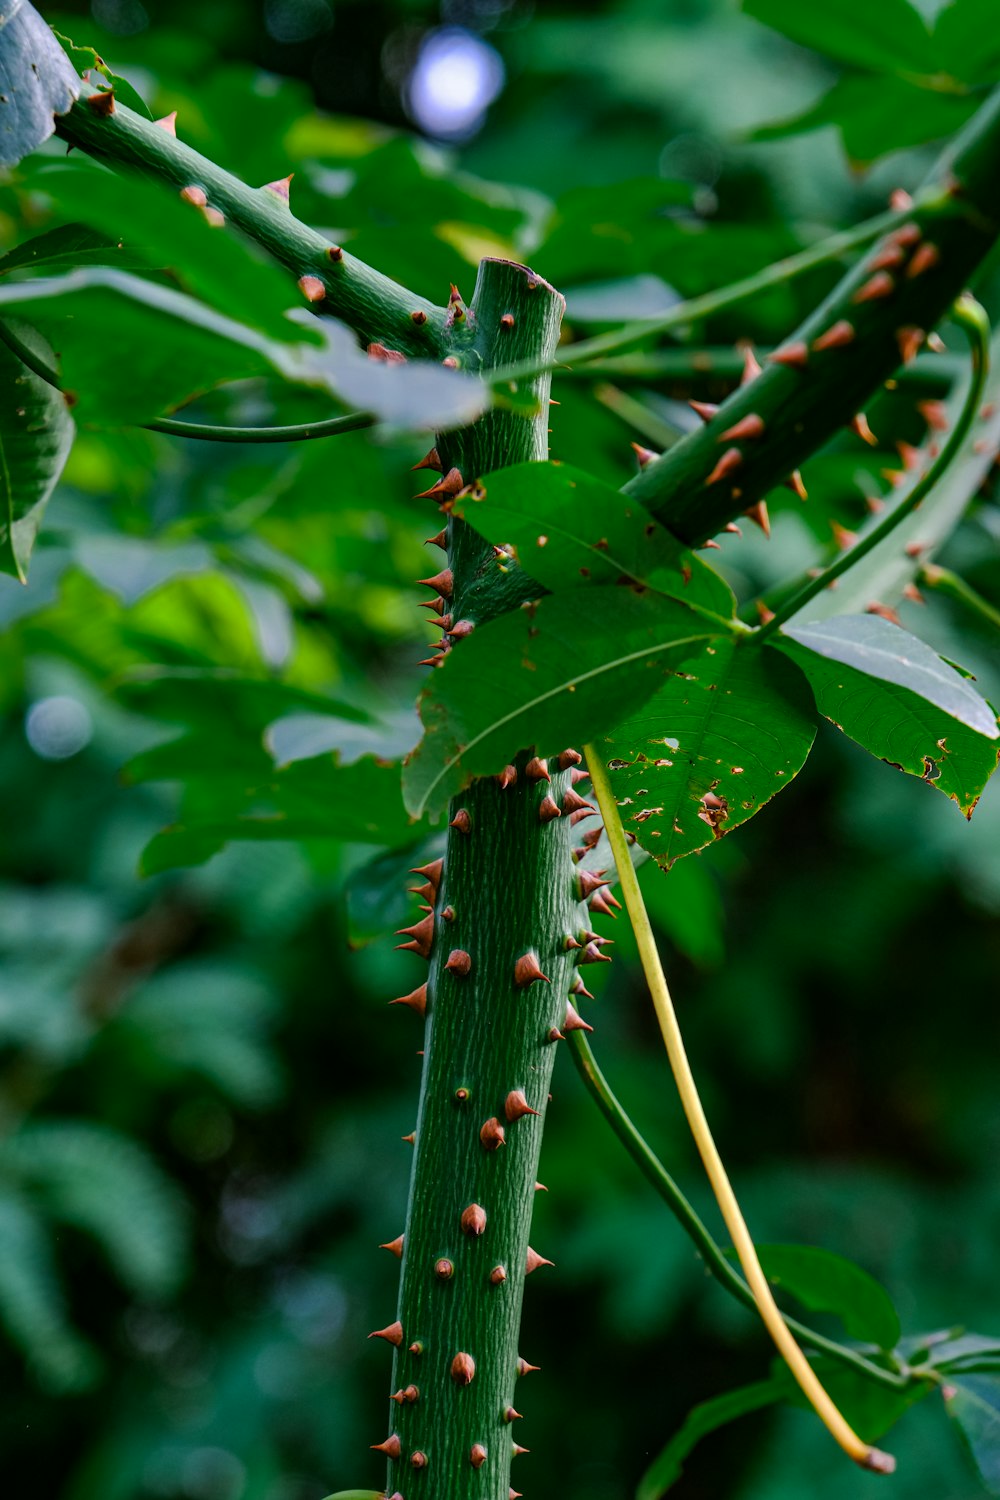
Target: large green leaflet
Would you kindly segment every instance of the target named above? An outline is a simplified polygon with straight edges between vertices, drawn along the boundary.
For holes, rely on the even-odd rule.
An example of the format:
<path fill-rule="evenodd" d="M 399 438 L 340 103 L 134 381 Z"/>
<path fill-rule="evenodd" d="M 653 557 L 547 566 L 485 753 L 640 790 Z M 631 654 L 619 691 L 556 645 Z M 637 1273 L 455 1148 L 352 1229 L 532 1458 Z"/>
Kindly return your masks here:
<path fill-rule="evenodd" d="M 774 644 L 796 661 L 810 681 L 819 711 L 874 755 L 928 782 L 950 796 L 969 818 L 984 786 L 997 765 L 999 732 L 995 712 L 957 670 L 944 661 L 927 645 L 878 615 L 842 616 L 800 627 L 788 626 Z"/>
<path fill-rule="evenodd" d="M 748 643 L 722 638 L 706 643 L 675 666 L 654 696 L 609 735 L 602 747 L 625 828 L 664 866 L 703 847 L 747 821 L 793 778 L 807 759 L 816 731 L 812 707 L 799 673 L 776 669 L 775 659 Z"/>
<path fill-rule="evenodd" d="M 561 463 L 523 463 L 485 476 L 468 497 L 461 499 L 454 510 L 493 544 L 511 546 L 522 569 L 551 591 L 591 584 L 615 583 L 624 577 L 638 581 L 727 619 L 734 617 L 735 600 L 728 584 L 649 515 L 641 504 L 593 476 Z"/>
<path fill-rule="evenodd" d="M 756 1246 L 764 1273 L 773 1285 L 786 1291 L 810 1311 L 834 1313 L 839 1317 L 849 1337 L 860 1342 L 874 1344 L 885 1351 L 894 1349 L 900 1337 L 899 1317 L 890 1297 L 881 1284 L 854 1262 L 821 1247 L 776 1244 Z"/>
<path fill-rule="evenodd" d="M 956 1423 L 981 1475 L 983 1482 L 990 1494 L 1000 1496 L 1000 1377 L 983 1374 L 963 1374 L 948 1377 L 943 1389 L 947 1413 Z"/>
<path fill-rule="evenodd" d="M 61 394 L 29 370 L 5 346 L 0 343 L 0 571 L 26 582 L 28 563 L 44 509 L 57 482 L 73 442 L 74 425 Z M 43 342 L 28 326 L 18 326 L 18 334 L 35 348 Z"/>
<path fill-rule="evenodd" d="M 55 115 L 67 113 L 80 92 L 80 82 L 75 71 L 47 25 L 35 9 L 21 0 L 0 0 L 0 166 L 13 166 L 53 134 Z"/>
<path fill-rule="evenodd" d="M 668 671 L 695 641 L 710 635 L 715 627 L 687 606 L 665 596 L 614 586 L 598 586 L 548 597 L 476 629 L 434 674 L 420 704 L 426 734 L 404 770 L 404 799 L 413 816 L 442 811 L 451 796 L 476 776 L 499 772 L 521 750 L 534 745 L 541 754 L 550 754 L 578 740 L 606 733 L 633 707 L 654 693 Z"/>

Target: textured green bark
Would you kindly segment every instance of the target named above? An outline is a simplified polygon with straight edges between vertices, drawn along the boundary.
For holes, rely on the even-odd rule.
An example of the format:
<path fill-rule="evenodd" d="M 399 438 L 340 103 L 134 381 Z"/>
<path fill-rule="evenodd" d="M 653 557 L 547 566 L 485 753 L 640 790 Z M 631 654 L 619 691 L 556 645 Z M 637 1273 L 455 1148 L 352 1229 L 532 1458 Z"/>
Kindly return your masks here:
<path fill-rule="evenodd" d="M 994 244 L 1000 227 L 996 189 L 1000 173 L 1000 88 L 994 92 L 934 168 L 908 225 L 879 241 L 769 360 L 760 374 L 726 400 L 706 426 L 685 438 L 623 487 L 688 545 L 716 535 L 727 522 L 760 500 L 860 411 L 882 383 L 916 352 Z M 754 415 L 763 425 L 750 435 L 734 434 L 732 428 Z M 800 364 L 777 362 L 792 349 L 799 350 Z M 719 474 L 716 467 L 725 455 L 733 466 Z"/>
<path fill-rule="evenodd" d="M 413 1500 L 507 1500 L 518 1427 L 509 1413 L 526 1405 L 516 1393 L 518 1339 L 531 1214 L 549 1083 L 558 1042 L 549 1035 L 563 1026 L 578 948 L 566 949 L 567 935 L 579 942 L 587 932 L 589 910 L 579 899 L 570 816 L 539 817 L 546 796 L 560 805 L 572 786 L 569 770 L 550 764 L 548 781 L 521 756 L 516 781 L 504 788 L 496 778 L 477 782 L 454 804 L 441 884 L 435 905 L 422 1084 L 398 1310 L 403 1335 L 395 1359 L 389 1431 L 399 1437 L 399 1458 L 390 1458 L 387 1492 Z M 563 299 L 525 268 L 500 261 L 484 261 L 470 311 L 473 340 L 468 357 L 492 364 L 511 357 L 551 354 L 557 340 Z M 444 462 L 471 476 L 502 464 L 546 457 L 549 381 L 536 382 L 540 413 L 534 420 L 495 410 L 465 433 L 452 434 L 438 446 Z M 449 561 L 454 571 L 454 616 L 479 622 L 519 604 L 524 575 L 505 573 L 493 549 L 463 523 L 450 521 Z M 532 954 L 545 978 L 519 984 L 515 966 Z M 538 1114 L 518 1114 L 518 1092 Z"/>

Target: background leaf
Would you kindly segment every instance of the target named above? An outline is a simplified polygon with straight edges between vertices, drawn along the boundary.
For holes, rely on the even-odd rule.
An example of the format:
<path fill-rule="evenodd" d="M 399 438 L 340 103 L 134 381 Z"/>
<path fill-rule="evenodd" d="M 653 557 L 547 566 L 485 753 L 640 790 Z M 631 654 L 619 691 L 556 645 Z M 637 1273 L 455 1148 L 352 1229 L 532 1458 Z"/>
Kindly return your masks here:
<path fill-rule="evenodd" d="M 682 1426 L 645 1471 L 636 1490 L 636 1500 L 658 1500 L 681 1477 L 684 1461 L 702 1438 L 744 1415 L 783 1400 L 786 1394 L 785 1381 L 772 1379 L 758 1382 L 700 1403 L 687 1416 Z"/>
<path fill-rule="evenodd" d="M 5 0 L 0 17 L 0 152 L 0 165 L 13 166 L 50 137 L 54 130 L 54 116 L 66 113 L 80 93 L 80 83 L 75 71 L 44 20 L 31 5 Z"/>
<path fill-rule="evenodd" d="M 951 1377 L 943 1391 L 947 1413 L 957 1425 L 977 1467 L 985 1487 L 991 1495 L 1000 1494 L 1000 1377 L 970 1374 Z"/>
<path fill-rule="evenodd" d="M 795 1245 L 758 1245 L 757 1250 L 764 1272 L 772 1285 L 785 1290 L 810 1311 L 833 1313 L 840 1319 L 849 1338 L 887 1350 L 894 1349 L 900 1337 L 899 1317 L 887 1292 L 871 1275 L 853 1262 L 822 1247 Z"/>
<path fill-rule="evenodd" d="M 58 481 L 74 440 L 75 427 L 62 395 L 21 363 L 5 344 L 0 344 L 0 571 L 26 582 L 30 557 L 45 507 Z M 16 336 L 38 352 L 44 344 L 28 325 L 16 324 Z"/>

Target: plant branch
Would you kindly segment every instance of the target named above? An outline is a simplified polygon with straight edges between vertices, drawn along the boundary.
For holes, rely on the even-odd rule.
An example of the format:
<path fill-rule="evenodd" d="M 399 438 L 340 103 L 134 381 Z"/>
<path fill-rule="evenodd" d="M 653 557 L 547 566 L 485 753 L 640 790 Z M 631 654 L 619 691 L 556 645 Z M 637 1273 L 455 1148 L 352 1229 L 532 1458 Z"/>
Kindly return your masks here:
<path fill-rule="evenodd" d="M 753 639 L 760 643 L 776 632 L 815 597 L 856 564 L 895 529 L 930 493 L 957 456 L 979 410 L 990 366 L 990 324 L 984 308 L 966 293 L 956 301 L 952 313 L 969 339 L 972 359 L 971 375 L 960 415 L 941 450 L 924 475 L 884 518 L 858 539 L 857 543 L 796 593 L 763 625 L 754 633 Z"/>
<path fill-rule="evenodd" d="M 957 574 L 935 564 L 929 563 L 919 570 L 918 576 L 920 583 L 961 605 L 983 622 L 996 628 L 1000 628 L 1000 611 Z"/>
<path fill-rule="evenodd" d="M 592 745 L 584 748 L 593 788 L 617 866 L 621 888 L 681 1101 L 705 1170 L 764 1325 L 803 1393 L 842 1450 L 860 1466 L 878 1472 L 893 1472 L 894 1459 L 863 1441 L 850 1426 L 828 1394 L 788 1328 L 776 1304 L 707 1121 L 687 1055 L 629 851 L 626 836 L 604 763 Z"/>
<path fill-rule="evenodd" d="M 725 1290 L 750 1309 L 757 1310 L 752 1291 L 733 1266 L 679 1186 L 650 1147 L 612 1090 L 598 1064 L 585 1033 L 575 1030 L 569 1037 L 573 1059 L 584 1085 L 627 1150 L 696 1247 L 707 1268 Z M 790 1316 L 783 1315 L 786 1325 L 802 1343 L 836 1360 L 876 1383 L 897 1390 L 907 1388 L 912 1378 L 874 1364 L 863 1355 L 814 1331 Z"/>

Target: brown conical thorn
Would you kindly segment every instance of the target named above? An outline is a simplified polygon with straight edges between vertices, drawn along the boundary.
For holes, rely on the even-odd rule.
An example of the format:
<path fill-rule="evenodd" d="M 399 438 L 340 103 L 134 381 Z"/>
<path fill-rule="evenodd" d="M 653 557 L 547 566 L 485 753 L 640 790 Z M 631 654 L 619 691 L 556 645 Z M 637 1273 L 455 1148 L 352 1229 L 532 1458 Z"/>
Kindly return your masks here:
<path fill-rule="evenodd" d="M 855 415 L 850 424 L 851 430 L 869 446 L 878 446 L 878 439 L 872 431 L 865 413 L 860 412 Z"/>
<path fill-rule="evenodd" d="M 538 820 L 544 824 L 560 817 L 561 813 L 559 806 L 550 794 L 546 794 L 538 806 Z"/>
<path fill-rule="evenodd" d="M 156 119 L 154 123 L 172 137 L 176 137 L 176 127 L 177 111 L 175 110 L 163 117 Z"/>
<path fill-rule="evenodd" d="M 555 1263 L 541 1256 L 529 1245 L 527 1248 L 525 1274 L 529 1275 L 535 1270 L 542 1266 L 550 1266 Z"/>
<path fill-rule="evenodd" d="M 569 816 L 570 825 L 573 826 L 582 821 L 598 815 L 594 810 L 586 808 L 579 808 L 572 812 Z"/>
<path fill-rule="evenodd" d="M 472 830 L 472 819 L 467 809 L 462 808 L 457 811 L 455 816 L 448 825 L 453 828 L 458 832 L 464 835 L 470 835 Z"/>
<path fill-rule="evenodd" d="M 755 413 L 749 413 L 719 435 L 718 441 L 735 440 L 753 440 L 758 438 L 765 432 L 765 423 L 763 418 Z"/>
<path fill-rule="evenodd" d="M 419 1450 L 415 1450 L 410 1456 L 409 1462 L 412 1468 L 419 1470 L 425 1468 L 428 1462 L 426 1454 Z"/>
<path fill-rule="evenodd" d="M 455 355 L 449 355 L 441 361 L 443 367 L 455 369 L 460 368 L 460 361 Z"/>
<path fill-rule="evenodd" d="M 530 1115 L 537 1116 L 539 1112 L 529 1106 L 524 1091 L 520 1089 L 509 1091 L 505 1101 L 505 1114 L 508 1122 L 513 1123 L 520 1118 Z"/>
<path fill-rule="evenodd" d="M 179 195 L 182 200 L 196 207 L 203 208 L 207 205 L 207 195 L 202 187 L 195 184 L 190 184 L 181 189 Z"/>
<path fill-rule="evenodd" d="M 644 469 L 651 463 L 657 460 L 661 456 L 658 453 L 633 441 L 630 445 L 635 453 L 640 469 Z"/>
<path fill-rule="evenodd" d="M 327 294 L 326 286 L 321 279 L 312 275 L 304 275 L 298 279 L 297 285 L 300 291 L 309 303 L 316 303 L 325 299 Z"/>
<path fill-rule="evenodd" d="M 423 492 L 420 492 L 413 498 L 452 499 L 456 496 L 466 487 L 462 474 L 456 467 L 452 467 L 440 480 Z"/>
<path fill-rule="evenodd" d="M 565 1018 L 563 1022 L 564 1031 L 581 1030 L 592 1032 L 594 1028 L 584 1021 L 571 1002 L 567 1001 Z"/>
<path fill-rule="evenodd" d="M 406 357 L 401 351 L 389 349 L 386 345 L 378 341 L 369 342 L 366 349 L 367 354 L 371 359 L 391 365 L 406 363 Z"/>
<path fill-rule="evenodd" d="M 568 748 L 558 754 L 557 762 L 559 770 L 564 771 L 568 768 L 581 766 L 583 757 L 576 749 Z"/>
<path fill-rule="evenodd" d="M 394 999 L 388 1003 L 395 1005 L 404 1005 L 410 1008 L 422 1017 L 426 1014 L 427 996 L 427 983 L 425 982 L 407 995 Z"/>
<path fill-rule="evenodd" d="M 571 814 L 584 810 L 591 812 L 597 811 L 593 805 L 581 797 L 573 789 L 568 789 L 563 795 L 561 806 L 562 813 Z"/>
<path fill-rule="evenodd" d="M 462 1212 L 460 1218 L 460 1226 L 463 1233 L 473 1237 L 479 1237 L 485 1232 L 487 1221 L 487 1215 L 485 1209 L 477 1203 L 470 1203 Z"/>
<path fill-rule="evenodd" d="M 518 1376 L 525 1376 L 526 1374 L 539 1371 L 541 1367 L 536 1366 L 529 1363 L 521 1357 L 519 1357 L 517 1363 L 516 1371 Z"/>
<path fill-rule="evenodd" d="M 913 603 L 923 605 L 926 603 L 924 596 L 916 584 L 910 582 L 903 586 L 902 594 L 904 598 Z"/>
<path fill-rule="evenodd" d="M 577 871 L 576 876 L 578 899 L 582 901 L 586 899 L 606 884 L 606 871 L 597 873 L 586 870 Z"/>
<path fill-rule="evenodd" d="M 537 954 L 530 950 L 516 960 L 514 967 L 514 984 L 519 987 L 526 987 L 536 982 L 551 983 L 541 970 Z"/>
<path fill-rule="evenodd" d="M 581 977 L 578 973 L 574 978 L 573 982 L 570 987 L 570 993 L 590 999 L 594 999 L 593 995 L 586 987 Z"/>
<path fill-rule="evenodd" d="M 794 470 L 784 482 L 785 486 L 793 491 L 800 500 L 805 501 L 809 498 L 801 474 L 800 470 Z"/>
<path fill-rule="evenodd" d="M 402 1141 L 413 1146 L 415 1145 L 416 1134 L 415 1131 L 401 1137 Z"/>
<path fill-rule="evenodd" d="M 913 325 L 906 325 L 894 331 L 901 360 L 904 364 L 913 359 L 918 352 L 926 337 L 924 330 Z"/>
<path fill-rule="evenodd" d="M 435 1261 L 433 1269 L 434 1273 L 438 1280 L 445 1281 L 450 1280 L 454 1274 L 454 1265 L 452 1261 L 444 1256 Z"/>
<path fill-rule="evenodd" d="M 720 408 L 717 404 L 698 401 L 696 400 L 689 400 L 688 405 L 706 422 L 711 421 Z"/>
<path fill-rule="evenodd" d="M 899 616 L 896 611 L 878 601 L 872 601 L 867 604 L 864 612 L 879 616 L 896 625 L 901 625 L 901 621 Z"/>
<path fill-rule="evenodd" d="M 432 447 L 423 458 L 412 466 L 411 471 L 417 471 L 425 469 L 429 469 L 440 473 L 443 472 L 443 465 L 436 447 Z"/>
<path fill-rule="evenodd" d="M 869 263 L 869 267 L 872 271 L 885 270 L 892 270 L 898 268 L 906 258 L 904 248 L 896 242 L 890 241 L 877 251 Z"/>
<path fill-rule="evenodd" d="M 901 188 L 896 188 L 891 193 L 889 199 L 889 204 L 893 211 L 901 213 L 906 212 L 913 206 L 913 200 L 910 194 L 905 190 Z"/>
<path fill-rule="evenodd" d="M 447 971 L 459 977 L 465 977 L 471 972 L 472 962 L 470 955 L 464 950 L 457 949 L 451 951 L 444 966 Z"/>
<path fill-rule="evenodd" d="M 432 915 L 428 915 L 412 926 L 397 930 L 396 935 L 408 936 L 411 940 L 401 945 L 396 945 L 397 950 L 413 951 L 424 957 L 429 957 L 433 941 L 434 931 L 434 920 Z"/>
<path fill-rule="evenodd" d="M 475 1361 L 471 1355 L 465 1352 L 459 1352 L 453 1357 L 450 1367 L 450 1375 L 453 1382 L 460 1386 L 468 1386 L 475 1377 L 476 1369 Z"/>
<path fill-rule="evenodd" d="M 475 623 L 468 619 L 461 619 L 450 626 L 449 632 L 453 639 L 460 639 L 465 638 L 472 634 L 475 628 Z"/>
<path fill-rule="evenodd" d="M 522 1500 L 522 1492 L 517 1492 L 511 1487 L 509 1487 L 508 1496 L 508 1500 Z"/>
<path fill-rule="evenodd" d="M 713 539 L 708 539 L 701 544 L 699 550 L 721 550 L 720 544 Z"/>
<path fill-rule="evenodd" d="M 737 447 L 731 447 L 724 452 L 715 465 L 705 482 L 706 487 L 721 481 L 743 464 L 743 454 Z"/>
<path fill-rule="evenodd" d="M 764 536 L 770 538 L 771 530 L 769 516 L 766 502 L 762 500 L 742 513 L 763 531 Z"/>
<path fill-rule="evenodd" d="M 515 319 L 513 315 L 509 313 L 504 313 L 499 320 L 500 327 L 506 330 L 512 329 L 515 325 Z"/>
<path fill-rule="evenodd" d="M 443 872 L 444 858 L 440 857 L 420 867 L 412 867 L 409 873 L 422 876 L 434 886 L 439 886 Z"/>
<path fill-rule="evenodd" d="M 403 1330 L 401 1322 L 397 1321 L 384 1328 L 373 1332 L 368 1335 L 369 1338 L 378 1338 L 383 1339 L 397 1347 L 401 1345 L 403 1338 Z"/>
<path fill-rule="evenodd" d="M 371 1451 L 380 1451 L 388 1457 L 394 1460 L 399 1459 L 401 1452 L 401 1442 L 399 1436 L 393 1433 L 383 1443 L 370 1445 Z"/>
<path fill-rule="evenodd" d="M 456 912 L 454 906 L 449 904 L 444 907 L 441 914 L 443 920 L 450 923 L 456 921 Z"/>
<path fill-rule="evenodd" d="M 838 550 L 847 551 L 854 546 L 858 538 L 857 533 L 845 527 L 835 520 L 831 520 L 830 525 Z"/>
<path fill-rule="evenodd" d="M 424 600 L 418 601 L 418 606 L 440 615 L 445 612 L 445 605 L 444 600 L 440 597 L 435 597 L 429 600 Z"/>
<path fill-rule="evenodd" d="M 525 775 L 528 780 L 533 782 L 542 780 L 551 781 L 547 760 L 539 757 L 532 757 L 525 767 Z"/>
<path fill-rule="evenodd" d="M 548 1043 L 554 1043 L 565 1039 L 564 1034 L 555 1027 L 550 1027 L 546 1034 L 545 1041 Z"/>
<path fill-rule="evenodd" d="M 734 534 L 741 537 L 742 535 L 742 530 L 736 522 L 731 521 L 726 523 L 723 529 L 726 533 Z"/>
<path fill-rule="evenodd" d="M 400 1406 L 404 1404 L 415 1404 L 419 1399 L 419 1389 L 414 1385 L 410 1385 L 397 1391 L 390 1396 L 390 1399 Z"/>
<path fill-rule="evenodd" d="M 896 288 L 895 280 L 888 270 L 881 269 L 875 272 L 854 294 L 851 300 L 856 304 L 860 304 L 892 295 Z"/>
<path fill-rule="evenodd" d="M 570 770 L 571 785 L 575 786 L 584 781 L 590 780 L 590 774 L 588 770 L 581 768 L 575 768 Z"/>
<path fill-rule="evenodd" d="M 765 625 L 775 618 L 775 613 L 763 601 L 759 599 L 754 603 L 760 624 Z"/>
<path fill-rule="evenodd" d="M 615 919 L 615 912 L 606 895 L 604 892 L 597 892 L 590 898 L 589 905 L 589 909 L 597 914 L 608 915 Z"/>
<path fill-rule="evenodd" d="M 585 946 L 578 960 L 579 965 L 587 965 L 597 963 L 611 962 L 610 957 L 602 953 L 597 943 L 589 942 Z"/>
<path fill-rule="evenodd" d="M 497 774 L 495 778 L 502 790 L 506 790 L 510 786 L 516 783 L 517 777 L 517 768 L 513 765 L 507 765 L 502 772 Z"/>
<path fill-rule="evenodd" d="M 391 1495 L 386 1496 L 384 1500 L 404 1500 L 404 1498 L 398 1490 Z"/>
<path fill-rule="evenodd" d="M 424 545 L 433 545 L 447 552 L 447 529 L 444 528 L 432 537 L 425 539 Z"/>
<path fill-rule="evenodd" d="M 460 291 L 454 284 L 450 284 L 450 290 L 448 302 L 450 308 L 462 303 L 462 297 Z"/>
<path fill-rule="evenodd" d="M 411 321 L 417 326 L 423 326 L 427 321 L 427 314 L 421 309 L 414 309 L 410 315 Z"/>
<path fill-rule="evenodd" d="M 453 592 L 454 580 L 451 569 L 443 569 L 437 574 L 430 577 L 416 580 L 418 584 L 428 586 L 444 598 L 450 598 Z"/>
<path fill-rule="evenodd" d="M 486 1462 L 487 1456 L 487 1449 L 482 1443 L 475 1443 L 470 1450 L 470 1463 L 474 1469 L 479 1469 Z"/>
<path fill-rule="evenodd" d="M 502 1418 L 505 1423 L 510 1424 L 522 1418 L 522 1414 L 518 1412 L 511 1406 L 507 1406 L 502 1413 Z"/>
<path fill-rule="evenodd" d="M 113 89 L 100 91 L 86 98 L 87 105 L 96 116 L 104 118 L 114 115 L 116 107 Z M 33 68 L 36 75 L 38 70 L 33 64 Z"/>
<path fill-rule="evenodd" d="M 786 345 L 782 346 L 768 354 L 769 362 L 783 365 L 790 368 L 804 369 L 808 366 L 809 350 L 804 341 L 798 340 Z"/>
<path fill-rule="evenodd" d="M 812 342 L 812 350 L 820 352 L 844 347 L 852 343 L 855 337 L 855 328 L 848 320 L 840 319 Z"/>
<path fill-rule="evenodd" d="M 897 441 L 896 446 L 901 458 L 905 472 L 911 472 L 922 467 L 923 457 L 920 448 L 903 441 Z"/>
<path fill-rule="evenodd" d="M 939 262 L 941 258 L 940 252 L 937 246 L 930 242 L 925 241 L 915 249 L 905 272 L 907 278 L 914 278 L 934 268 Z"/>
<path fill-rule="evenodd" d="M 949 425 L 947 409 L 940 400 L 925 400 L 916 403 L 917 408 L 929 428 L 934 431 L 946 431 Z"/>
<path fill-rule="evenodd" d="M 326 247 L 324 254 L 326 258 L 329 262 L 334 264 L 342 262 L 344 257 L 344 252 L 341 246 L 335 244 L 331 244 Z"/>
<path fill-rule="evenodd" d="M 526 1455 L 530 1453 L 530 1450 L 522 1446 L 514 1443 L 512 1452 L 514 1457 Z"/>
<path fill-rule="evenodd" d="M 594 848 L 599 842 L 603 832 L 603 822 L 595 828 L 589 831 L 582 836 L 582 843 L 585 848 L 590 849 Z"/>
<path fill-rule="evenodd" d="M 261 191 L 269 193 L 279 199 L 283 204 L 288 205 L 290 200 L 290 185 L 295 173 L 290 173 L 286 178 L 269 182 L 262 187 Z"/>
<path fill-rule="evenodd" d="M 563 947 L 566 952 L 576 949 L 580 949 L 583 945 L 571 934 L 567 934 L 564 939 Z"/>
<path fill-rule="evenodd" d="M 479 1132 L 479 1136 L 482 1146 L 488 1151 L 494 1151 L 505 1144 L 505 1129 L 496 1117 L 492 1117 L 485 1121 Z"/>
<path fill-rule="evenodd" d="M 872 514 L 879 514 L 885 507 L 885 501 L 879 497 L 874 495 L 866 495 L 865 500 L 866 509 Z"/>
<path fill-rule="evenodd" d="M 505 1267 L 501 1265 L 494 1266 L 489 1274 L 489 1280 L 491 1285 L 496 1286 L 504 1284 L 507 1279 L 507 1273 Z"/>
<path fill-rule="evenodd" d="M 222 227 L 225 223 L 224 215 L 214 207 L 209 205 L 201 210 L 203 216 L 206 222 L 212 227 Z"/>
<path fill-rule="evenodd" d="M 378 1246 L 389 1251 L 398 1258 L 402 1257 L 404 1242 L 404 1236 L 402 1234 L 392 1241 L 381 1244 Z"/>
<path fill-rule="evenodd" d="M 738 350 L 742 346 L 743 360 L 743 368 L 739 385 L 744 386 L 761 374 L 761 367 L 750 343 L 745 343 L 741 346 L 737 345 Z"/>
<path fill-rule="evenodd" d="M 536 1181 L 534 1185 L 534 1192 L 542 1191 L 546 1192 L 548 1191 L 547 1186 L 538 1181 Z"/>
<path fill-rule="evenodd" d="M 420 1340 L 412 1342 L 408 1347 L 408 1351 L 412 1354 L 419 1357 L 424 1351 L 424 1345 Z"/>
<path fill-rule="evenodd" d="M 418 665 L 436 668 L 441 666 L 445 659 L 445 654 L 441 653 L 434 656 L 422 659 L 417 662 Z"/>

